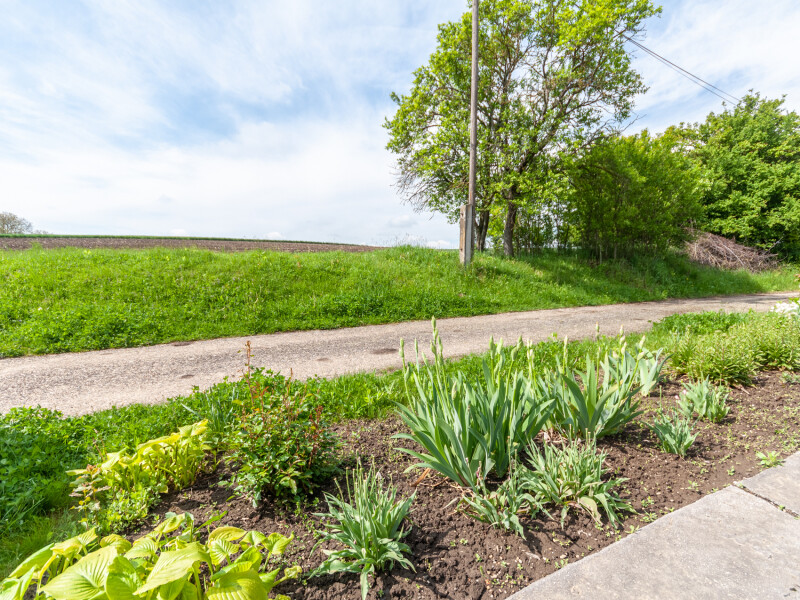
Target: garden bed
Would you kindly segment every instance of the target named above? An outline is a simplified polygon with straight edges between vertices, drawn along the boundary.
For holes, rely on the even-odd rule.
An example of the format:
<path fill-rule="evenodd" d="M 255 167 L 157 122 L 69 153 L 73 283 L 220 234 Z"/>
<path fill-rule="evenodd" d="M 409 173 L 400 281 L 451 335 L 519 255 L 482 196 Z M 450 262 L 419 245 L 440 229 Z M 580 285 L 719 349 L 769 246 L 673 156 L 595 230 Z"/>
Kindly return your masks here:
<path fill-rule="evenodd" d="M 401 421 L 395 417 L 380 421 L 348 421 L 334 427 L 343 442 L 344 466 L 352 466 L 359 455 L 365 463 L 373 462 L 384 477 L 392 477 L 401 498 L 417 491 L 410 518 L 413 526 L 406 539 L 416 571 L 398 568 L 378 576 L 370 588 L 369 598 L 506 598 L 531 582 L 629 535 L 657 518 L 763 469 L 755 452 L 778 451 L 783 457 L 800 448 L 800 385 L 789 384 L 779 372 L 759 373 L 752 387 L 733 389 L 730 400 L 731 412 L 721 423 L 697 422 L 698 437 L 685 459 L 662 452 L 647 426 L 660 404 L 672 406 L 682 386 L 673 379 L 642 403 L 646 411 L 619 434 L 599 440 L 597 449 L 608 454 L 605 466 L 616 477 L 628 478 L 619 493 L 637 510 L 636 514 L 624 514 L 621 528 L 597 527 L 589 516 L 571 510 L 563 527 L 543 514 L 522 520 L 527 540 L 470 518 L 455 509 L 462 491 L 437 473 L 430 473 L 415 487 L 422 471 L 404 472 L 415 460 L 395 448 L 412 446 L 411 442 L 391 438 L 405 429 Z M 217 483 L 230 475 L 223 466 L 217 472 L 200 479 L 193 487 L 166 496 L 154 514 L 190 511 L 199 521 L 226 511 L 217 525 L 231 525 L 270 533 L 295 534 L 297 538 L 287 551 L 287 562 L 301 565 L 306 575 L 325 558 L 319 549 L 311 553 L 316 542 L 314 531 L 322 526 L 314 514 L 328 510 L 320 491 L 308 506 L 286 508 L 267 500 L 258 508 Z M 304 583 L 286 582 L 278 591 L 296 599 L 359 599 L 358 575 L 341 574 L 311 578 Z M 333 482 L 321 490 L 339 495 Z"/>

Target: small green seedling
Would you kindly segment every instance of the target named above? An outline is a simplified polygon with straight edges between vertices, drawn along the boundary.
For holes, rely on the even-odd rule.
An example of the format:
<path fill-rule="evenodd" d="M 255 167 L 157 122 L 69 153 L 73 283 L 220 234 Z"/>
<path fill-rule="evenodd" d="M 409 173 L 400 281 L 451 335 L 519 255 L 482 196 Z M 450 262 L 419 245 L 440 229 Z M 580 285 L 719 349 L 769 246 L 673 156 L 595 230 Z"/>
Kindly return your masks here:
<path fill-rule="evenodd" d="M 756 456 L 759 460 L 761 465 L 766 468 L 769 468 L 781 465 L 784 461 L 780 457 L 778 453 L 774 451 L 768 451 L 767 453 L 759 452 L 756 453 Z"/>

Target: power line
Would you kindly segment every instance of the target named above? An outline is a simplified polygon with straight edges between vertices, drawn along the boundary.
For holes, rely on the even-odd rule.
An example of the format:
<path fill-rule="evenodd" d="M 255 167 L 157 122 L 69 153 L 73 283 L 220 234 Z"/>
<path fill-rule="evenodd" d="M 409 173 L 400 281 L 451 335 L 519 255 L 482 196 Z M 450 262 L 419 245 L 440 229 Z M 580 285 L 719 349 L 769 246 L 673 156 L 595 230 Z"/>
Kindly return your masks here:
<path fill-rule="evenodd" d="M 617 32 L 623 37 L 630 42 L 664 64 L 707 91 L 727 102 L 731 99 L 738 103 L 742 100 L 730 94 L 697 76 L 648 48 L 639 42 L 621 32 Z M 716 92 L 720 92 L 722 95 Z"/>

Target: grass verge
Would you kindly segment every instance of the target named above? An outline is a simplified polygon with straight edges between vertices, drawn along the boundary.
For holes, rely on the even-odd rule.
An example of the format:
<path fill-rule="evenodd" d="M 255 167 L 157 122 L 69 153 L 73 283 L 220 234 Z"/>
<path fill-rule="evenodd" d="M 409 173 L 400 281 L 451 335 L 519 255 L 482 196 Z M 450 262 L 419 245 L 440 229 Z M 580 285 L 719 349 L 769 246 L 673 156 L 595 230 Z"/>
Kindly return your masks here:
<path fill-rule="evenodd" d="M 723 271 L 697 266 L 677 254 L 595 265 L 571 255 L 546 252 L 536 256 L 511 260 L 482 254 L 467 271 L 459 267 L 456 253 L 400 246 L 368 253 L 331 252 L 300 254 L 260 251 L 230 254 L 194 249 L 110 250 L 56 249 L 0 252 L 0 357 L 79 351 L 309 329 L 322 329 L 440 317 L 464 316 L 537 309 L 785 290 L 795 286 L 792 267 L 760 274 Z"/>

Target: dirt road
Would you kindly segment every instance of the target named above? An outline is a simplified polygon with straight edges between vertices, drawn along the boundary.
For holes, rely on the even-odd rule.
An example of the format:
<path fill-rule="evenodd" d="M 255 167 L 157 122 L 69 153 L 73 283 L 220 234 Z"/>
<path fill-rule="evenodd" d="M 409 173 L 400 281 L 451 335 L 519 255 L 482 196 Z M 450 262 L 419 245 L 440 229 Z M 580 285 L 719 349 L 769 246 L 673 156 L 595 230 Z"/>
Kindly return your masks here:
<path fill-rule="evenodd" d="M 243 350 L 246 340 L 251 340 L 254 357 L 252 364 L 304 378 L 315 375 L 327 377 L 350 372 L 381 370 L 400 366 L 398 350 L 401 337 L 411 344 L 416 337 L 426 349 L 432 328 L 427 320 L 403 323 L 321 331 L 308 331 L 170 344 L 149 347 L 6 359 L 0 360 L 0 413 L 16 406 L 42 406 L 61 410 L 66 414 L 81 414 L 117 405 L 158 402 L 170 397 L 187 394 L 195 386 L 205 389 L 227 377 L 240 377 L 244 361 Z M 439 327 L 446 355 L 450 357 L 486 351 L 490 337 L 514 342 L 521 335 L 525 340 L 540 341 L 554 333 L 574 339 L 592 336 L 598 323 L 602 334 L 615 335 L 623 325 L 627 332 L 645 331 L 652 322 L 674 313 L 711 310 L 744 311 L 748 310 L 765 311 L 777 302 L 798 295 L 794 292 L 558 309 L 440 320 Z"/>

